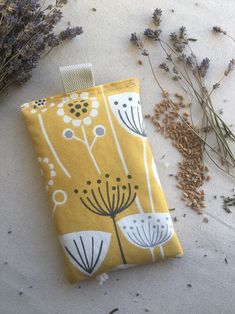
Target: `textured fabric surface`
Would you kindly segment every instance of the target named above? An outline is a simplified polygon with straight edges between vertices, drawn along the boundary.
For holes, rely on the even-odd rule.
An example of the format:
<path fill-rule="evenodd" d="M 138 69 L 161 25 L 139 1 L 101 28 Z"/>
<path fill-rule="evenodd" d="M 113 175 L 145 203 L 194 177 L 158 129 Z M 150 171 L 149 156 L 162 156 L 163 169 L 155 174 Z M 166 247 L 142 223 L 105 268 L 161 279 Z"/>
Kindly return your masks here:
<path fill-rule="evenodd" d="M 88 63 L 86 64 L 81 64 L 65 66 L 60 67 L 60 72 L 65 92 L 70 92 L 74 91 L 78 89 L 82 89 L 94 86 L 94 79 L 92 69 L 92 65 Z"/>
<path fill-rule="evenodd" d="M 69 281 L 75 282 L 110 271 L 150 263 L 170 257 L 182 256 L 182 250 L 175 233 L 148 141 L 140 104 L 139 83 L 138 79 L 129 79 L 124 81 L 115 82 L 76 91 L 66 94 L 41 99 L 26 103 L 21 106 L 24 117 L 31 136 L 33 140 L 45 187 L 48 192 L 53 218 L 65 259 L 66 271 Z"/>

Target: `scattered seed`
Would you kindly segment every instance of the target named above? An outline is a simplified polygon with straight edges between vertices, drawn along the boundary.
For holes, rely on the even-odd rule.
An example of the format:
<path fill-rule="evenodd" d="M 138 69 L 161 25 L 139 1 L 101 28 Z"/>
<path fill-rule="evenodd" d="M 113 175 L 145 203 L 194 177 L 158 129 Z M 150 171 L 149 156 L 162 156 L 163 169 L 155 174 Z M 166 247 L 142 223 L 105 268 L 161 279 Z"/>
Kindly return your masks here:
<path fill-rule="evenodd" d="M 24 294 L 22 293 L 24 292 L 20 291 L 18 293 L 20 296 Z"/>
<path fill-rule="evenodd" d="M 96 12 L 97 10 L 97 9 L 93 7 L 92 10 L 92 11 Z"/>
<path fill-rule="evenodd" d="M 204 257 L 207 257 L 207 254 L 204 254 Z"/>
<path fill-rule="evenodd" d="M 226 264 L 228 264 L 228 261 L 226 257 L 225 259 L 224 259 Z"/>
<path fill-rule="evenodd" d="M 177 222 L 178 220 L 176 216 L 173 218 L 174 222 Z"/>
<path fill-rule="evenodd" d="M 182 108 L 189 108 L 191 104 L 185 104 L 183 96 L 177 93 L 173 96 L 178 100 L 176 101 L 169 99 L 169 93 L 164 90 L 162 101 L 155 105 L 153 116 L 147 115 L 150 116 L 150 120 L 156 128 L 157 132 L 161 133 L 164 137 L 168 138 L 172 141 L 172 145 L 181 153 L 182 159 L 178 166 L 179 170 L 177 175 L 175 175 L 177 182 L 177 186 L 182 192 L 182 200 L 186 202 L 187 205 L 200 214 L 205 206 L 204 199 L 204 192 L 201 188 L 206 180 L 210 180 L 208 173 L 209 170 L 207 166 L 204 166 L 203 159 L 203 145 L 201 141 L 193 131 L 197 132 L 200 131 L 192 125 L 189 120 L 189 113 Z M 181 121 L 179 114 L 183 117 L 187 124 Z M 163 154 L 161 161 L 165 156 Z M 183 109 L 183 113 L 180 111 Z M 170 174 L 169 176 L 174 176 Z"/>
<path fill-rule="evenodd" d="M 11 234 L 13 232 L 10 230 L 9 229 L 8 234 Z"/>
<path fill-rule="evenodd" d="M 169 211 L 174 211 L 176 209 L 174 208 L 169 208 Z"/>
<path fill-rule="evenodd" d="M 186 285 L 191 288 L 193 286 L 189 283 Z"/>
<path fill-rule="evenodd" d="M 141 294 L 138 293 L 136 293 L 136 297 L 137 297 Z"/>
<path fill-rule="evenodd" d="M 151 311 L 147 308 L 145 308 L 145 312 L 149 312 Z"/>
<path fill-rule="evenodd" d="M 207 217 L 204 217 L 203 221 L 204 223 L 208 223 L 209 221 Z"/>
<path fill-rule="evenodd" d="M 138 64 L 140 65 L 144 65 L 143 64 L 142 60 L 138 60 Z"/>

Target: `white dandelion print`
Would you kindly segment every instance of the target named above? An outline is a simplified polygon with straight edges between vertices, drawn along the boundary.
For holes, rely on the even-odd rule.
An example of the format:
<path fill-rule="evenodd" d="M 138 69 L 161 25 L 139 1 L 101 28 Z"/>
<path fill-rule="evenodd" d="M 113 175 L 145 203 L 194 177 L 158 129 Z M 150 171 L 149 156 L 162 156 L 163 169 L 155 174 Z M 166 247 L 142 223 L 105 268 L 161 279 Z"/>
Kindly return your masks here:
<path fill-rule="evenodd" d="M 108 252 L 109 247 L 111 238 L 111 234 L 106 232 L 98 231 L 94 231 L 84 231 L 69 233 L 59 236 L 60 242 L 69 260 L 74 266 L 76 268 L 83 273 L 88 276 L 92 276 L 99 269 L 103 262 Z"/>
<path fill-rule="evenodd" d="M 154 249 L 159 246 L 162 258 L 166 257 L 165 256 L 164 251 L 162 245 L 169 241 L 173 234 L 173 226 L 170 214 L 166 213 L 145 213 L 143 214 L 138 214 L 130 215 L 121 219 L 117 223 L 122 232 L 129 242 L 138 247 L 142 249 L 150 249 L 152 256 L 152 260 L 155 261 Z"/>
<path fill-rule="evenodd" d="M 142 112 L 140 102 L 139 93 L 121 93 L 121 94 L 110 96 L 108 97 L 111 108 L 119 124 L 123 127 L 130 133 L 137 136 L 145 137 L 147 136 L 145 127 L 144 125 Z"/>

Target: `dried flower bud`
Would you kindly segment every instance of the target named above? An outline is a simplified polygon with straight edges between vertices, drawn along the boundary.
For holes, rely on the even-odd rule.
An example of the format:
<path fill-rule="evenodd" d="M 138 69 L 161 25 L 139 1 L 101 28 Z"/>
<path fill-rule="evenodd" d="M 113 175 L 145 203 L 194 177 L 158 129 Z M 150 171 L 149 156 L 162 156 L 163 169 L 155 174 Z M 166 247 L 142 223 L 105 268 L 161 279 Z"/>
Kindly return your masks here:
<path fill-rule="evenodd" d="M 235 59 L 234 59 L 230 60 L 230 61 L 227 67 L 227 68 L 224 73 L 225 76 L 229 75 L 234 69 L 235 65 Z"/>
<path fill-rule="evenodd" d="M 141 44 L 142 46 L 142 40 L 141 42 L 140 36 L 135 33 L 132 33 L 131 35 L 131 39 L 130 39 L 133 44 L 139 47 Z"/>
<path fill-rule="evenodd" d="M 153 21 L 153 22 L 156 26 L 160 26 L 161 21 L 162 11 L 162 10 L 158 8 L 156 9 L 155 9 L 152 17 Z"/>
<path fill-rule="evenodd" d="M 142 49 L 142 55 L 144 56 L 148 56 L 149 54 L 148 50 L 146 49 Z"/>
<path fill-rule="evenodd" d="M 186 37 L 186 27 L 182 26 L 179 28 L 179 38 L 181 39 L 185 39 Z"/>
<path fill-rule="evenodd" d="M 170 70 L 166 63 L 164 62 L 162 62 L 159 66 L 159 68 L 164 70 L 165 72 L 169 72 Z"/>
<path fill-rule="evenodd" d="M 210 59 L 206 57 L 206 58 L 203 59 L 200 65 L 199 67 L 198 65 L 198 70 L 202 77 L 205 77 L 209 68 L 210 63 Z"/>
<path fill-rule="evenodd" d="M 67 4 L 68 1 L 66 0 L 56 0 L 56 5 L 57 7 L 61 7 L 66 4 Z"/>
<path fill-rule="evenodd" d="M 159 40 L 161 32 L 163 32 L 159 29 L 153 30 L 154 29 L 147 28 L 146 30 L 145 28 L 144 34 L 147 38 L 152 39 L 156 41 Z"/>
<path fill-rule="evenodd" d="M 177 52 L 183 52 L 184 49 L 188 42 L 188 40 L 186 34 L 186 29 L 183 25 L 179 30 L 178 35 L 174 32 L 169 35 L 170 37 L 170 39 L 174 47 Z"/>
<path fill-rule="evenodd" d="M 178 37 L 176 33 L 174 32 L 173 31 L 170 35 L 170 38 L 173 43 L 175 41 L 178 40 Z"/>
<path fill-rule="evenodd" d="M 226 35 L 226 31 L 224 31 L 221 27 L 217 26 L 214 26 L 213 29 L 213 31 L 217 33 L 221 33 L 225 35 Z"/>
<path fill-rule="evenodd" d="M 171 61 L 172 61 L 172 57 L 171 54 L 167 54 L 166 60 Z"/>
<path fill-rule="evenodd" d="M 180 78 L 176 75 L 175 75 L 171 78 L 175 81 L 178 81 L 179 79 Z"/>
<path fill-rule="evenodd" d="M 83 31 L 81 27 L 77 27 L 71 28 L 69 27 L 65 30 L 60 32 L 59 36 L 58 36 L 60 40 L 62 40 L 71 39 L 83 33 Z"/>
<path fill-rule="evenodd" d="M 213 90 L 217 89 L 221 86 L 220 85 L 219 83 L 215 83 L 213 86 Z"/>

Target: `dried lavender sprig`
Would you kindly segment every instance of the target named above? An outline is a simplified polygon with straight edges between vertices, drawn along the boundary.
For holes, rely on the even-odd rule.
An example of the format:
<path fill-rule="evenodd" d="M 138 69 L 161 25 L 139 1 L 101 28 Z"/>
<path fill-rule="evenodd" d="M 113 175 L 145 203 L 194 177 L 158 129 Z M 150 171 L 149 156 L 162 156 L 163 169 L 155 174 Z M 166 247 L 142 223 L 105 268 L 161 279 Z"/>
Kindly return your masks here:
<path fill-rule="evenodd" d="M 147 38 L 152 39 L 156 41 L 158 41 L 160 39 L 161 31 L 162 33 L 161 29 L 158 29 L 154 30 L 150 28 L 146 28 L 148 29 L 145 29 L 144 34 Z"/>
<path fill-rule="evenodd" d="M 224 75 L 227 76 L 234 70 L 235 66 L 235 59 L 231 59 L 228 65 L 226 71 L 225 69 Z"/>
<path fill-rule="evenodd" d="M 152 19 L 154 24 L 158 27 L 159 25 L 160 27 L 161 22 L 162 10 L 158 8 L 156 8 L 153 13 Z"/>
<path fill-rule="evenodd" d="M 32 70 L 36 67 L 41 56 L 57 46 L 66 39 L 70 39 L 82 33 L 82 27 L 69 28 L 56 35 L 53 32 L 54 26 L 62 19 L 62 11 L 60 10 L 67 2 L 67 0 L 56 0 L 56 3 L 43 8 L 38 0 L 6 0 L 0 2 L 0 93 L 13 83 L 21 84 L 26 81 L 31 77 Z"/>
<path fill-rule="evenodd" d="M 235 40 L 232 36 L 227 33 L 227 31 L 226 31 L 219 26 L 214 26 L 212 29 L 213 32 L 222 34 L 228 37 L 233 41 L 235 42 Z"/>
<path fill-rule="evenodd" d="M 201 64 L 198 64 L 195 57 L 191 52 L 193 58 L 186 56 L 185 60 L 183 60 L 184 67 L 185 69 L 185 65 L 189 67 L 196 79 L 200 87 L 200 93 L 196 90 L 191 81 L 186 70 L 186 81 L 192 89 L 195 94 L 193 97 L 196 97 L 198 103 L 204 106 L 209 110 L 207 118 L 205 121 L 209 122 L 208 121 L 211 117 L 215 118 L 215 123 L 212 128 L 215 132 L 216 136 L 220 141 L 220 145 L 222 145 L 223 151 L 220 150 L 218 151 L 214 149 L 209 145 L 205 139 L 201 138 L 204 144 L 211 148 L 215 153 L 221 157 L 221 159 L 226 161 L 228 165 L 231 165 L 234 169 L 234 156 L 229 147 L 226 141 L 227 134 L 224 134 L 224 131 L 230 133 L 230 137 L 233 138 L 234 134 L 229 132 L 231 131 L 220 117 L 218 117 L 214 110 L 206 88 L 205 87 L 203 80 L 209 68 L 209 59 L 207 58 L 204 59 Z M 191 40 L 187 38 L 186 33 L 186 29 L 183 27 L 181 27 L 178 34 L 172 33 L 170 36 L 172 42 L 173 48 L 169 48 L 178 56 L 178 52 L 182 52 Z M 160 84 L 153 69 L 153 65 L 150 64 L 153 74 L 158 84 Z M 172 61 L 172 56 L 166 51 L 167 60 Z M 159 41 L 161 46 L 162 43 L 166 44 L 169 47 L 160 37 Z M 227 153 L 231 158 L 232 164 L 227 159 Z M 154 36 L 150 34 L 149 38 L 154 40 Z M 229 72 L 231 72 L 232 67 L 230 63 Z M 218 131 L 216 128 L 218 123 L 220 123 Z M 214 87 L 218 89 L 218 84 L 215 84 Z M 192 61 L 196 61 L 193 66 Z M 177 78 L 181 76 L 178 73 Z M 145 50 L 144 46 L 141 47 Z M 149 53 L 148 58 L 150 59 Z M 203 118 L 205 115 L 204 111 Z M 151 60 L 148 61 L 151 63 Z M 212 121 L 213 124 L 213 118 Z"/>

